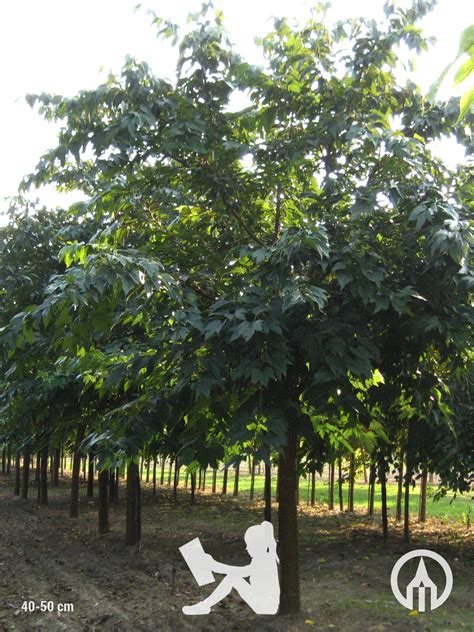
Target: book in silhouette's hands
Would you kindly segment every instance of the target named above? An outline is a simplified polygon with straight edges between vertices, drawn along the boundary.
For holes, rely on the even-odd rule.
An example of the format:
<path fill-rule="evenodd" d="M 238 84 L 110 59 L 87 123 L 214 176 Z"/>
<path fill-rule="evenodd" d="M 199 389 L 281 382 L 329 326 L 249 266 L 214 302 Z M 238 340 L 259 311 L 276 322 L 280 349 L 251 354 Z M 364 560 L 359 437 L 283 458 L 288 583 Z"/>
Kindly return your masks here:
<path fill-rule="evenodd" d="M 215 581 L 214 576 L 209 566 L 209 557 L 205 552 L 200 542 L 199 538 L 195 538 L 179 548 L 179 549 L 195 579 L 200 587 Z"/>

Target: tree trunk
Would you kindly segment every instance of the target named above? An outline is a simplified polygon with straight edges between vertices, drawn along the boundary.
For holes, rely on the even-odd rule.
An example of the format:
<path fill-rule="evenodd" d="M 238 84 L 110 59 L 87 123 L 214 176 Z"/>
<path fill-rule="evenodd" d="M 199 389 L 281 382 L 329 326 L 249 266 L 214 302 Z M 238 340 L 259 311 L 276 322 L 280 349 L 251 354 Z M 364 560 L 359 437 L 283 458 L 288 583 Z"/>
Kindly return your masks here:
<path fill-rule="evenodd" d="M 103 534 L 109 532 L 109 523 L 108 500 L 109 476 L 109 470 L 100 471 L 98 476 L 99 494 L 98 528 L 99 533 Z"/>
<path fill-rule="evenodd" d="M 311 506 L 315 506 L 315 502 L 316 498 L 315 493 L 316 495 L 316 472 L 313 470 L 311 473 Z"/>
<path fill-rule="evenodd" d="M 329 468 L 328 493 L 328 509 L 333 511 L 334 507 L 334 492 L 335 470 L 335 466 L 334 461 L 329 464 Z"/>
<path fill-rule="evenodd" d="M 88 458 L 87 484 L 87 497 L 92 498 L 94 495 L 94 455 L 91 453 L 89 453 Z"/>
<path fill-rule="evenodd" d="M 400 522 L 402 518 L 402 507 L 403 485 L 403 453 L 400 456 L 400 463 L 398 469 L 397 495 L 396 508 L 396 521 Z"/>
<path fill-rule="evenodd" d="M 386 474 L 387 468 L 385 458 L 382 457 L 379 463 L 379 478 L 381 486 L 382 524 L 383 537 L 386 541 L 388 537 L 388 511 L 387 504 L 386 481 Z"/>
<path fill-rule="evenodd" d="M 251 474 L 250 487 L 250 500 L 254 500 L 255 486 L 255 461 L 254 457 L 252 457 L 251 461 L 250 476 Z"/>
<path fill-rule="evenodd" d="M 169 463 L 168 475 L 167 486 L 169 487 L 171 484 L 171 480 L 173 468 L 173 460 L 171 457 Z"/>
<path fill-rule="evenodd" d="M 222 491 L 222 495 L 226 495 L 227 493 L 228 472 L 228 466 L 224 464 L 223 478 Z"/>
<path fill-rule="evenodd" d="M 144 459 L 143 455 L 140 459 L 140 471 L 139 476 L 141 482 L 143 479 L 143 473 L 144 463 Z"/>
<path fill-rule="evenodd" d="M 237 497 L 239 493 L 239 480 L 240 468 L 240 464 L 241 463 L 237 464 L 234 470 L 234 480 L 233 497 Z"/>
<path fill-rule="evenodd" d="M 20 493 L 20 482 L 21 478 L 20 459 L 20 452 L 18 449 L 16 453 L 15 466 L 15 474 L 14 491 L 14 495 L 19 497 Z"/>
<path fill-rule="evenodd" d="M 272 507 L 271 488 L 271 464 L 269 460 L 266 460 L 264 464 L 264 520 L 271 522 Z"/>
<path fill-rule="evenodd" d="M 5 474 L 6 472 L 6 446 L 4 446 L 2 452 L 2 473 Z"/>
<path fill-rule="evenodd" d="M 215 494 L 216 494 L 217 482 L 217 468 L 213 468 L 212 485 L 212 493 Z"/>
<path fill-rule="evenodd" d="M 37 484 L 39 490 L 40 472 L 41 453 L 39 450 L 36 454 L 36 458 L 35 465 L 36 465 L 35 470 L 35 481 Z"/>
<path fill-rule="evenodd" d="M 279 548 L 281 579 L 280 614 L 295 614 L 300 612 L 299 563 L 296 497 L 297 475 L 297 435 L 295 431 L 290 429 L 287 435 L 287 443 L 279 460 L 280 483 L 279 504 Z"/>
<path fill-rule="evenodd" d="M 195 502 L 196 479 L 196 472 L 195 470 L 190 474 L 191 480 L 191 503 L 194 504 Z"/>
<path fill-rule="evenodd" d="M 174 476 L 173 485 L 173 500 L 176 501 L 177 499 L 177 492 L 179 480 L 179 473 L 180 467 L 178 461 L 178 457 L 176 457 L 175 462 Z"/>
<path fill-rule="evenodd" d="M 7 452 L 7 459 L 6 474 L 8 475 L 10 474 L 11 466 L 11 460 L 12 456 L 11 451 L 11 447 L 12 446 L 8 445 Z"/>
<path fill-rule="evenodd" d="M 348 500 L 348 511 L 353 514 L 354 511 L 354 494 L 355 472 L 355 458 L 352 453 L 350 457 L 349 472 L 349 477 Z"/>
<path fill-rule="evenodd" d="M 420 493 L 419 516 L 419 521 L 423 523 L 426 522 L 426 506 L 427 488 L 428 476 L 427 467 L 428 466 L 424 465 L 422 471 L 421 484 Z"/>
<path fill-rule="evenodd" d="M 343 492 L 343 486 L 342 465 L 342 461 L 340 457 L 338 459 L 338 488 L 339 508 L 342 513 L 344 511 Z"/>
<path fill-rule="evenodd" d="M 47 474 L 48 470 L 48 447 L 46 444 L 42 449 L 41 453 L 40 468 L 39 495 L 39 503 L 42 505 L 47 505 L 48 501 L 48 478 Z"/>
<path fill-rule="evenodd" d="M 108 484 L 109 488 L 108 499 L 108 503 L 112 504 L 117 502 L 116 487 L 116 473 L 115 469 L 111 469 L 108 475 Z M 99 481 L 99 495 L 100 493 L 100 480 Z M 100 498 L 99 501 L 100 504 Z M 100 478 L 100 474 L 99 477 Z"/>
<path fill-rule="evenodd" d="M 140 479 L 138 466 L 135 462 L 131 461 L 128 466 L 127 473 L 127 486 L 126 509 L 126 545 L 131 546 L 138 544 L 141 538 L 141 516 L 140 487 Z"/>
<path fill-rule="evenodd" d="M 79 453 L 79 447 L 83 439 L 85 428 L 84 424 L 79 424 L 77 430 L 72 462 L 71 489 L 70 513 L 70 517 L 77 518 L 79 514 L 79 483 L 80 475 L 81 457 Z"/>
<path fill-rule="evenodd" d="M 206 466 L 203 470 L 202 482 L 201 489 L 203 491 L 205 491 L 206 487 L 206 482 L 207 468 Z"/>
<path fill-rule="evenodd" d="M 372 462 L 370 465 L 369 482 L 368 506 L 368 515 L 373 517 L 374 509 L 375 492 L 376 476 L 376 468 L 375 463 Z"/>
<path fill-rule="evenodd" d="M 53 467 L 52 478 L 52 482 L 53 486 L 57 486 L 59 485 L 59 481 L 60 461 L 61 461 L 60 456 L 60 448 L 58 447 L 54 449 Z"/>
<path fill-rule="evenodd" d="M 149 483 L 150 475 L 150 460 L 148 457 L 146 464 L 146 483 Z"/>
<path fill-rule="evenodd" d="M 199 491 L 201 489 L 202 479 L 202 469 L 203 468 L 199 467 L 198 474 L 198 478 L 197 487 Z"/>
<path fill-rule="evenodd" d="M 26 447 L 24 450 L 23 459 L 22 483 L 21 492 L 21 499 L 28 499 L 29 478 L 30 462 L 30 448 Z"/>
<path fill-rule="evenodd" d="M 165 469 L 165 459 L 163 456 L 161 459 L 161 466 L 160 485 L 162 486 L 164 485 Z"/>
<path fill-rule="evenodd" d="M 156 484 L 157 464 L 157 457 L 155 456 L 154 455 L 153 462 L 152 478 L 153 484 L 153 495 L 156 495 Z"/>

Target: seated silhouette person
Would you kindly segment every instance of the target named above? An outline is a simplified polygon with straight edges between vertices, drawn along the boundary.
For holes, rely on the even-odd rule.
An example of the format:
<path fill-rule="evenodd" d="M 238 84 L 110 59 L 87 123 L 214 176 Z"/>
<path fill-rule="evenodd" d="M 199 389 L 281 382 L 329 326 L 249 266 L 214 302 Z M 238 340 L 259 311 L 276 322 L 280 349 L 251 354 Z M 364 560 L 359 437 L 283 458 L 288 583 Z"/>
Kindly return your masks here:
<path fill-rule="evenodd" d="M 234 589 L 240 596 L 256 613 L 269 615 L 276 614 L 279 606 L 280 590 L 278 572 L 278 566 L 279 559 L 276 552 L 276 543 L 273 532 L 273 526 L 269 521 L 265 521 L 260 524 L 248 528 L 245 534 L 245 541 L 247 550 L 252 559 L 250 564 L 241 567 L 228 565 L 215 561 L 211 555 L 203 553 L 201 564 L 206 565 L 206 570 L 225 575 L 224 579 L 207 598 L 197 604 L 182 607 L 183 613 L 189 615 L 202 615 L 209 614 L 212 607 L 224 598 Z"/>

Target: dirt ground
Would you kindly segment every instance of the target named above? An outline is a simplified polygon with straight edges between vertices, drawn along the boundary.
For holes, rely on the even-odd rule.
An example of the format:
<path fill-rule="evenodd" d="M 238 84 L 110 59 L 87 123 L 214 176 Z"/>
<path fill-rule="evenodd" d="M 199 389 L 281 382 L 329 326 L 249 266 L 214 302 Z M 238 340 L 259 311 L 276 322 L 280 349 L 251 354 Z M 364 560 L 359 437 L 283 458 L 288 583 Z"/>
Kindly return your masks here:
<path fill-rule="evenodd" d="M 194 537 L 199 537 L 206 551 L 222 562 L 240 565 L 248 563 L 243 536 L 246 528 L 262 520 L 262 506 L 200 493 L 194 507 L 190 507 L 188 495 L 183 491 L 174 505 L 167 489 L 160 490 L 155 498 L 146 489 L 143 495 L 143 539 L 141 547 L 131 549 L 124 545 L 124 501 L 111 509 L 111 533 L 101 536 L 96 533 L 96 500 L 81 498 L 81 516 L 77 521 L 68 517 L 68 490 L 66 482 L 51 493 L 49 507 L 39 507 L 35 501 L 35 488 L 31 489 L 31 500 L 23 501 L 12 496 L 12 481 L 0 476 L 0 631 L 144 631 L 175 632 L 194 630 L 201 632 L 230 631 L 275 632 L 312 630 L 363 631 L 445 631 L 474 630 L 474 541 L 472 528 L 431 520 L 423 530 L 415 524 L 411 545 L 403 544 L 399 528 L 391 525 L 391 540 L 384 545 L 380 532 L 379 519 L 327 512 L 321 507 L 312 510 L 302 506 L 300 513 L 300 564 L 303 614 L 298 618 L 257 616 L 235 594 L 218 604 L 209 616 L 187 617 L 181 613 L 181 606 L 197 602 L 210 592 L 212 586 L 198 587 L 177 548 Z M 454 577 L 453 592 L 445 604 L 433 612 L 411 613 L 396 602 L 390 590 L 390 573 L 395 562 L 403 553 L 417 548 L 428 548 L 442 554 L 450 564 Z M 21 606 L 26 601 L 40 607 L 42 601 L 51 602 L 55 612 L 25 612 Z M 437 569 L 427 565 L 430 575 L 438 580 Z"/>

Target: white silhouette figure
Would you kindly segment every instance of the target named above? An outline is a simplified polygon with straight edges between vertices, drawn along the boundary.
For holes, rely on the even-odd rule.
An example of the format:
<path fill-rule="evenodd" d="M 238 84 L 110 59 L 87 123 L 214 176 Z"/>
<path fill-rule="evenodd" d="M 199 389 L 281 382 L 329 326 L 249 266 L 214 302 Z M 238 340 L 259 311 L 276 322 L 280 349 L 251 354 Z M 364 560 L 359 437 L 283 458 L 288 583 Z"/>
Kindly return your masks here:
<path fill-rule="evenodd" d="M 209 614 L 212 607 L 224 598 L 234 589 L 256 614 L 276 615 L 279 606 L 280 590 L 278 572 L 279 559 L 277 555 L 272 523 L 265 521 L 260 524 L 248 528 L 244 536 L 247 550 L 252 559 L 250 564 L 241 567 L 232 566 L 215 561 L 211 555 L 204 553 L 198 538 L 179 548 L 199 586 L 215 581 L 212 572 L 225 575 L 224 579 L 207 598 L 200 602 L 190 606 L 185 606 L 181 609 L 185 615 L 202 615 Z"/>

